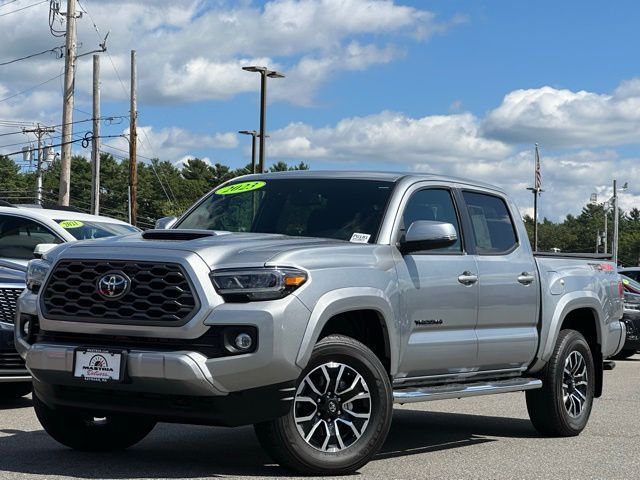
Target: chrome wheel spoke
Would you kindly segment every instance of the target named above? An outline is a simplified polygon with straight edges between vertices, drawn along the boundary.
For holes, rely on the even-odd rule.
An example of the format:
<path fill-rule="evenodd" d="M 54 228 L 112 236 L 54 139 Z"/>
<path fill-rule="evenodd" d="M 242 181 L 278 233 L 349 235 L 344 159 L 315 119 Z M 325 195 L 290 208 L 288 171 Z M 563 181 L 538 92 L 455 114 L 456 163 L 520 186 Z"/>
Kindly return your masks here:
<path fill-rule="evenodd" d="M 339 419 L 338 421 L 350 427 L 353 433 L 356 437 L 356 440 L 360 438 L 362 434 L 362 432 L 358 431 L 358 430 L 354 424 L 354 423 L 343 419 Z"/>

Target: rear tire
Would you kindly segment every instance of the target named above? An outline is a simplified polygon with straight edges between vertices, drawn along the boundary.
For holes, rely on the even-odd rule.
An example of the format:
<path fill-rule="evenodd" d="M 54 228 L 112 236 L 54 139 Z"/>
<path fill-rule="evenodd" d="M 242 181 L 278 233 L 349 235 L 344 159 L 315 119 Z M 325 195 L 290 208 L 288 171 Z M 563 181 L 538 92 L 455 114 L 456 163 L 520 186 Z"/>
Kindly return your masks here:
<path fill-rule="evenodd" d="M 73 449 L 83 451 L 104 451 L 123 450 L 137 443 L 147 436 L 155 426 L 155 421 L 143 419 L 125 415 L 111 415 L 99 419 L 87 414 L 80 414 L 66 410 L 52 409 L 45 404 L 34 393 L 33 400 L 36 415 L 47 433 L 58 442 Z"/>
<path fill-rule="evenodd" d="M 623 360 L 627 359 L 636 354 L 636 350 L 621 350 L 619 353 L 612 357 L 610 358 L 617 360 Z"/>
<path fill-rule="evenodd" d="M 543 383 L 543 388 L 526 391 L 527 409 L 531 420 L 535 428 L 543 435 L 560 437 L 577 436 L 586 426 L 592 409 L 595 386 L 595 370 L 591 350 L 585 339 L 579 332 L 572 330 L 562 330 L 559 335 L 552 356 L 541 372 L 540 377 Z"/>
<path fill-rule="evenodd" d="M 392 389 L 388 374 L 377 356 L 359 341 L 340 335 L 332 335 L 323 339 L 315 346 L 309 363 L 298 379 L 293 407 L 288 414 L 277 419 L 253 426 L 259 441 L 268 454 L 282 466 L 306 475 L 339 475 L 351 473 L 362 467 L 376 454 L 383 444 L 389 431 L 393 410 Z"/>
<path fill-rule="evenodd" d="M 17 399 L 24 396 L 28 395 L 32 390 L 32 385 L 30 381 L 28 382 L 2 383 L 0 383 L 0 400 L 8 400 Z"/>

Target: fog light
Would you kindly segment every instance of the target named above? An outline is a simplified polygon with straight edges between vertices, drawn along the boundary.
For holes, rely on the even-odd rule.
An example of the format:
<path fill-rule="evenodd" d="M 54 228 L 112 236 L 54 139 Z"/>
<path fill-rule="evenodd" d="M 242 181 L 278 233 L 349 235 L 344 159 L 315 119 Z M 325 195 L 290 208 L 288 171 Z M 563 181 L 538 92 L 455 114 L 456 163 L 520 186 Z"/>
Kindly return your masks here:
<path fill-rule="evenodd" d="M 247 350 L 251 348 L 253 344 L 253 339 L 249 334 L 245 333 L 241 333 L 236 336 L 234 343 L 237 349 L 243 351 Z"/>
<path fill-rule="evenodd" d="M 31 322 L 27 321 L 23 324 L 23 331 L 25 336 L 28 337 L 29 335 L 29 329 L 30 323 Z"/>

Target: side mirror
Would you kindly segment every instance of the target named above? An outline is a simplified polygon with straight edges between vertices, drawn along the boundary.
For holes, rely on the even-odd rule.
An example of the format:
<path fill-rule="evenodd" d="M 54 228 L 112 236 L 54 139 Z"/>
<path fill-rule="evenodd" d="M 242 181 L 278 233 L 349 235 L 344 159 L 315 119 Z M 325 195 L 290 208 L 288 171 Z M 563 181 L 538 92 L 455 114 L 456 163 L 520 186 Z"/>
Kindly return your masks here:
<path fill-rule="evenodd" d="M 436 249 L 450 246 L 456 243 L 457 237 L 455 227 L 449 223 L 437 221 L 420 220 L 411 223 L 400 243 L 400 249 L 403 254 L 411 253 L 415 251 Z"/>
<path fill-rule="evenodd" d="M 168 229 L 172 227 L 176 222 L 177 221 L 177 217 L 173 216 L 168 216 L 170 217 L 163 217 L 157 220 L 155 224 L 155 229 Z"/>
<path fill-rule="evenodd" d="M 41 258 L 42 256 L 53 248 L 57 246 L 57 244 L 51 244 L 46 243 L 42 244 L 37 244 L 34 250 L 34 257 L 37 258 Z"/>

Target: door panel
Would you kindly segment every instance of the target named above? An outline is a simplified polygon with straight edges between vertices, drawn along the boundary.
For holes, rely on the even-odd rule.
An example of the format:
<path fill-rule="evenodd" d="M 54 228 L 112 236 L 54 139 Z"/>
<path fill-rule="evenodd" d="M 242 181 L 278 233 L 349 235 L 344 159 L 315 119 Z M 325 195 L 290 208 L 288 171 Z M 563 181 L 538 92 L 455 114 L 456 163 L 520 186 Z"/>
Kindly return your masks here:
<path fill-rule="evenodd" d="M 403 213 L 398 228 L 398 239 L 402 240 L 402 234 L 415 221 L 422 220 L 439 221 L 454 224 L 459 240 L 449 247 L 410 253 L 403 256 L 398 250 L 396 259 L 401 295 L 401 316 L 404 326 L 404 350 L 399 372 L 408 377 L 453 374 L 472 371 L 477 368 L 477 341 L 475 331 L 477 318 L 478 284 L 472 277 L 477 274 L 475 257 L 466 254 L 460 228 L 460 217 L 449 189 L 440 187 L 426 188 L 416 187 L 407 194 L 408 199 L 402 209 Z"/>
<path fill-rule="evenodd" d="M 406 255 L 399 260 L 398 267 L 404 312 L 403 316 L 406 320 L 408 333 L 400 371 L 410 376 L 421 376 L 464 373 L 477 368 L 477 342 L 475 327 L 477 318 L 478 284 L 464 285 L 458 281 L 458 276 L 464 272 L 477 272 L 475 260 L 472 256 Z"/>
<path fill-rule="evenodd" d="M 517 232 L 506 202 L 500 197 L 477 192 L 464 191 L 463 196 L 467 205 L 476 244 L 479 294 L 477 331 L 478 345 L 478 360 L 481 370 L 519 368 L 527 365 L 534 356 L 538 338 L 537 330 L 539 297 L 539 282 L 535 263 L 527 242 L 519 242 Z"/>

